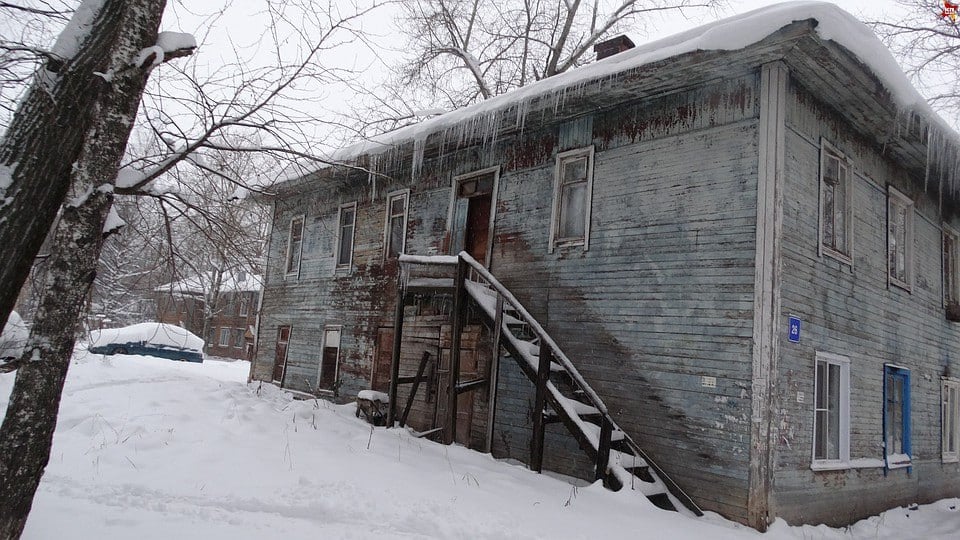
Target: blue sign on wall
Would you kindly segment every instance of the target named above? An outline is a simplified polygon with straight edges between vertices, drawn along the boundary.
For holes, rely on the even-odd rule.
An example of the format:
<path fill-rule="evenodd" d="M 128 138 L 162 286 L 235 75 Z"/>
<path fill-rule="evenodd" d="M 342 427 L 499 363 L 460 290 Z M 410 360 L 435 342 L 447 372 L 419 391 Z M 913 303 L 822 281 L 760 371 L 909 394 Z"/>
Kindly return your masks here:
<path fill-rule="evenodd" d="M 800 341 L 801 327 L 801 322 L 800 318 L 793 316 L 789 316 L 789 329 L 788 338 L 790 342 L 798 343 Z"/>

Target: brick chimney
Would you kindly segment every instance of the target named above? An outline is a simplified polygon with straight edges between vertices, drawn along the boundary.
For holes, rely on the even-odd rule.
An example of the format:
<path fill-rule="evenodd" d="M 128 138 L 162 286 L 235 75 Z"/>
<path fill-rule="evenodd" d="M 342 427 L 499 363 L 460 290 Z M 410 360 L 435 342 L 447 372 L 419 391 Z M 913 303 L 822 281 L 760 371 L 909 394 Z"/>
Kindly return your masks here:
<path fill-rule="evenodd" d="M 625 51 L 635 47 L 635 45 L 626 35 L 621 35 L 595 45 L 594 45 L 593 49 L 596 54 L 596 60 L 601 60 L 608 57 Z"/>

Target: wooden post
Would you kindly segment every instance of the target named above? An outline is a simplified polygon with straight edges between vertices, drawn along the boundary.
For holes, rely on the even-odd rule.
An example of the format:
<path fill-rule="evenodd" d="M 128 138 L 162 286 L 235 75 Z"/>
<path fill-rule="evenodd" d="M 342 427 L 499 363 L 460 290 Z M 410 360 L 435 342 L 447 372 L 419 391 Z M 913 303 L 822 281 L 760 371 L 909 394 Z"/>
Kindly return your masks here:
<path fill-rule="evenodd" d="M 533 414 L 533 433 L 531 443 L 531 450 L 530 469 L 541 473 L 542 469 L 544 446 L 544 434 L 545 426 L 544 409 L 546 402 L 546 386 L 549 379 L 552 353 L 545 340 L 541 337 L 539 352 L 539 362 L 537 374 L 535 400 Z"/>
<path fill-rule="evenodd" d="M 447 428 L 444 433 L 444 444 L 451 444 L 455 441 L 456 435 L 457 413 L 457 404 L 458 398 L 457 385 L 459 377 L 460 353 L 460 348 L 465 317 L 466 301 L 465 281 L 467 270 L 467 263 L 461 257 L 457 263 L 454 287 L 453 318 L 451 332 L 451 345 L 449 371 L 447 413 L 448 417 Z"/>
<path fill-rule="evenodd" d="M 602 420 L 598 445 L 598 450 L 596 467 L 595 480 L 602 480 L 606 483 L 606 474 L 609 462 L 612 434 L 612 423 L 608 417 L 604 415 Z"/>
<path fill-rule="evenodd" d="M 389 391 L 389 403 L 386 427 L 393 427 L 396 419 L 397 409 L 399 374 L 400 368 L 400 359 L 402 340 L 402 334 L 404 314 L 404 298 L 405 294 L 402 282 L 402 269 L 398 274 L 394 334 L 391 364 L 391 373 Z"/>
<path fill-rule="evenodd" d="M 404 427 L 423 376 L 425 368 L 430 356 L 430 351 L 424 351 L 418 367 L 414 382 L 409 394 L 407 402 L 401 415 L 399 421 L 400 428 Z"/>
<path fill-rule="evenodd" d="M 502 337 L 503 311 L 504 301 L 502 296 L 498 292 L 497 296 L 494 320 L 493 336 L 492 357 L 489 364 L 489 376 L 487 429 L 485 447 L 485 452 L 489 453 L 492 452 L 492 446 L 497 394 L 498 374 L 501 341 Z"/>

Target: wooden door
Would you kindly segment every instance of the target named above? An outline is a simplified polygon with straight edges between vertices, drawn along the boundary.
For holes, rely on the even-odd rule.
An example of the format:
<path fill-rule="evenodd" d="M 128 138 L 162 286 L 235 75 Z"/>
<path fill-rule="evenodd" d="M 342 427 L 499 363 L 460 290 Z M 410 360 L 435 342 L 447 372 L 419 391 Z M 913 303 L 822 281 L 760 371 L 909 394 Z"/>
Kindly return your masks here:
<path fill-rule="evenodd" d="M 285 373 L 288 346 L 291 330 L 291 326 L 278 326 L 275 355 L 275 363 L 273 373 L 273 381 L 282 384 Z"/>
<path fill-rule="evenodd" d="M 371 388 L 377 391 L 388 392 L 390 380 L 394 337 L 395 333 L 394 328 L 390 327 L 383 327 L 378 329 L 376 352 L 371 377 Z"/>
<path fill-rule="evenodd" d="M 341 329 L 338 327 L 327 327 L 324 332 L 324 338 L 318 384 L 318 388 L 330 390 L 334 390 L 337 378 L 341 335 Z"/>
<path fill-rule="evenodd" d="M 438 367 L 437 386 L 436 416 L 435 425 L 439 427 L 447 424 L 449 420 L 447 410 L 450 376 L 451 328 L 448 324 L 441 327 L 440 348 L 440 362 Z M 464 328 L 464 332 L 461 340 L 459 382 L 469 381 L 477 378 L 478 374 L 477 342 L 481 331 L 478 326 L 472 325 Z M 467 446 L 471 446 L 471 430 L 474 417 L 475 399 L 476 392 L 466 392 L 457 397 L 457 427 L 454 441 Z"/>
<path fill-rule="evenodd" d="M 492 238 L 493 191 L 496 180 L 496 171 L 488 171 L 458 178 L 454 185 L 455 191 L 450 228 L 450 253 L 455 254 L 465 250 L 480 263 L 486 265 L 490 262 L 487 259 Z"/>
<path fill-rule="evenodd" d="M 470 199 L 467 215 L 464 248 L 472 257 L 485 266 L 490 237 L 489 232 L 492 196 L 488 193 Z"/>

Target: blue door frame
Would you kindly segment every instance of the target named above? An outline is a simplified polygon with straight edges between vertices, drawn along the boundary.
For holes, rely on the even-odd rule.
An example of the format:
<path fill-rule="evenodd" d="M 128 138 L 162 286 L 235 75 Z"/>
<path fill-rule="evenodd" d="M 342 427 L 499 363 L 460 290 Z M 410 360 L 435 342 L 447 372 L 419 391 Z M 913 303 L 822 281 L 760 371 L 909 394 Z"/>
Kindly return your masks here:
<path fill-rule="evenodd" d="M 911 418 L 910 370 L 892 365 L 884 365 L 883 392 L 883 430 L 885 474 L 891 469 L 889 461 L 890 450 L 887 446 L 891 428 L 891 421 L 896 419 L 891 417 L 894 413 L 893 407 L 900 407 L 901 454 L 912 455 L 911 438 Z M 900 396 L 890 394 L 891 388 L 898 386 L 903 389 Z M 906 469 L 910 472 L 910 466 Z"/>

